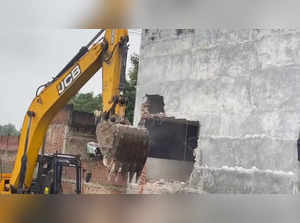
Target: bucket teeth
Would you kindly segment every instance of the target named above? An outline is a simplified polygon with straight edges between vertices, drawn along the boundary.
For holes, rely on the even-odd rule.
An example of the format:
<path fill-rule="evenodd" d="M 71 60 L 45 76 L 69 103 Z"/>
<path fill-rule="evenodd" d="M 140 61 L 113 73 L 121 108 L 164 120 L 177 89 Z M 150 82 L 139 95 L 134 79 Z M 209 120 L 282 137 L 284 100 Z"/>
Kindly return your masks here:
<path fill-rule="evenodd" d="M 132 171 L 130 172 L 129 173 L 129 178 L 128 182 L 131 183 L 135 174 L 136 173 Z"/>
<path fill-rule="evenodd" d="M 136 168 L 137 177 L 137 181 L 139 179 L 142 173 L 144 166 L 145 163 L 141 164 Z"/>
<path fill-rule="evenodd" d="M 121 175 L 125 178 L 127 176 L 129 168 L 129 165 L 125 163 L 125 165 L 124 163 L 121 171 Z"/>
<path fill-rule="evenodd" d="M 130 178 L 129 176 L 129 182 L 132 182 L 132 180 L 136 172 L 136 163 L 130 164 L 131 166 L 130 167 L 129 174 Z"/>
<path fill-rule="evenodd" d="M 115 160 L 115 165 L 113 171 L 116 175 L 119 171 L 120 166 L 120 162 L 116 161 Z"/>
<path fill-rule="evenodd" d="M 131 183 L 135 175 L 137 181 L 140 176 L 146 161 L 148 153 L 149 145 L 149 135 L 148 131 L 144 128 L 138 128 L 131 126 L 119 124 L 113 124 L 105 121 L 101 121 L 97 126 L 97 137 L 101 152 L 104 157 L 108 157 L 109 160 L 114 160 L 113 165 L 110 165 L 110 176 L 113 172 L 117 175 L 121 174 L 124 178 L 126 175 Z"/>

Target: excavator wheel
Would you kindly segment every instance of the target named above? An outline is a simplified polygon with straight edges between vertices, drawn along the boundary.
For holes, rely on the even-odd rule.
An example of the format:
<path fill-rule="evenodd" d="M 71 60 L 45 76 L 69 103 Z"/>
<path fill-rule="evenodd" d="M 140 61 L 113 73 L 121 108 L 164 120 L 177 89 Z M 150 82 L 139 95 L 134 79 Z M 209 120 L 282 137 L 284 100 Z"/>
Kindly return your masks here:
<path fill-rule="evenodd" d="M 130 183 L 136 173 L 136 182 L 141 174 L 145 164 L 148 155 L 149 149 L 149 131 L 145 128 L 139 128 L 129 125 L 113 123 L 109 121 L 102 121 L 97 125 L 97 129 L 96 131 L 98 143 L 100 147 L 101 152 L 103 156 L 103 163 L 110 171 L 109 175 L 116 175 L 120 174 L 124 177 L 128 177 Z"/>

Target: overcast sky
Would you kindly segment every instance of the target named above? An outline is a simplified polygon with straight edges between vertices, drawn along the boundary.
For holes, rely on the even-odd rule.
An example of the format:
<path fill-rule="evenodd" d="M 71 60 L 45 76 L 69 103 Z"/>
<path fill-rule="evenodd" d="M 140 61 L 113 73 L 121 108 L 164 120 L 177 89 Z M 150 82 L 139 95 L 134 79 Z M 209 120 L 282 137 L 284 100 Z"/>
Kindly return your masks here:
<path fill-rule="evenodd" d="M 21 127 L 27 109 L 35 95 L 37 87 L 48 81 L 59 72 L 78 51 L 80 47 L 87 44 L 92 37 L 96 34 L 98 30 L 84 30 L 62 29 L 58 30 L 46 29 L 21 29 L 16 30 L 11 30 L 1 31 L 0 36 L 0 63 L 1 67 L 0 76 L 0 125 L 10 123 L 15 124 L 18 129 Z M 79 91 L 82 92 L 94 92 L 95 95 L 101 92 L 102 84 L 101 71 L 96 73 L 94 77 Z M 133 53 L 139 54 L 140 42 L 140 30 L 129 30 L 130 46 L 129 51 L 128 60 Z M 130 66 L 130 61 L 128 61 L 126 66 Z"/>

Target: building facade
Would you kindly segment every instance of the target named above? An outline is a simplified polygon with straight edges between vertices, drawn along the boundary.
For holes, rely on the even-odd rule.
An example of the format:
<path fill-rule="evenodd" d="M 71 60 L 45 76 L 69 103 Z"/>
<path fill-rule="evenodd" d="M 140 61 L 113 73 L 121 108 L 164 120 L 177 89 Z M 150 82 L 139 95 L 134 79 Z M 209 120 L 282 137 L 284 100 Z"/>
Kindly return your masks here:
<path fill-rule="evenodd" d="M 147 94 L 163 96 L 165 115 L 200 122 L 198 146 L 194 152 L 195 158 L 194 168 L 189 178 L 189 187 L 194 188 L 197 192 L 220 193 L 298 193 L 298 175 L 297 142 L 300 126 L 300 32 L 296 30 L 196 30 L 192 29 L 180 30 L 173 30 L 145 29 L 142 34 L 135 114 L 135 126 L 141 118 L 141 107 Z"/>

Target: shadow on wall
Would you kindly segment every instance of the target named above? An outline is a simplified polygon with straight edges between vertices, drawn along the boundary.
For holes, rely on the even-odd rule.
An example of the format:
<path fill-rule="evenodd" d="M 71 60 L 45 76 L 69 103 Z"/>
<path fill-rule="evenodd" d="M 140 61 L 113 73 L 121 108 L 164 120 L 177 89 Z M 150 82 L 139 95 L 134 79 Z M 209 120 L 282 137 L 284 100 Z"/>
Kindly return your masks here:
<path fill-rule="evenodd" d="M 300 161 L 300 132 L 298 138 L 297 143 L 297 147 L 298 157 L 298 161 Z"/>
<path fill-rule="evenodd" d="M 174 117 L 169 117 L 165 115 L 163 97 L 159 95 L 146 95 L 146 101 L 142 106 L 142 111 L 140 125 L 145 127 L 148 129 L 150 136 L 150 148 L 149 157 L 147 161 L 147 178 L 154 179 L 162 179 L 160 178 L 184 181 L 188 179 L 193 167 L 194 157 L 193 153 L 197 146 L 200 128 L 199 121 L 192 121 L 184 119 L 177 119 Z"/>
<path fill-rule="evenodd" d="M 145 126 L 148 130 L 150 134 L 151 143 L 150 148 L 150 157 L 167 159 L 187 161 L 194 161 L 193 152 L 195 148 L 197 148 L 198 139 L 200 127 L 199 121 L 192 121 L 184 119 L 177 119 L 174 117 L 170 117 L 166 116 L 164 109 L 164 104 L 163 97 L 159 95 L 146 95 L 147 100 L 143 105 L 142 119 L 139 125 Z"/>

